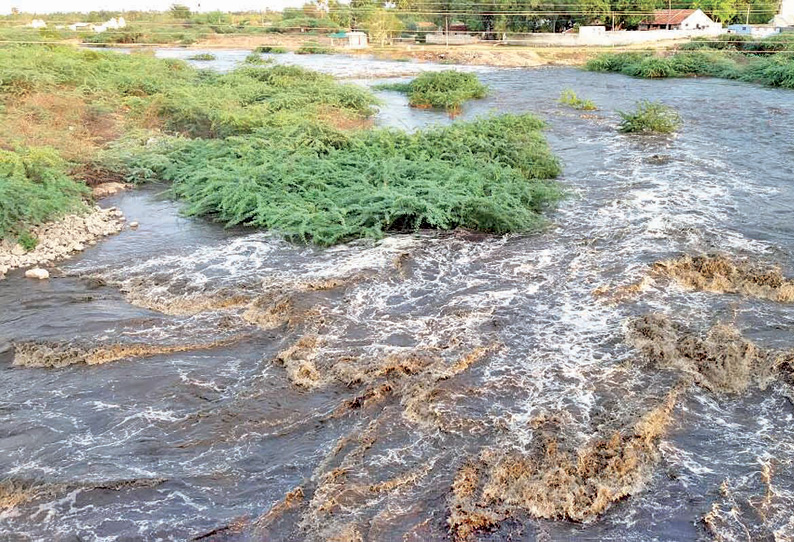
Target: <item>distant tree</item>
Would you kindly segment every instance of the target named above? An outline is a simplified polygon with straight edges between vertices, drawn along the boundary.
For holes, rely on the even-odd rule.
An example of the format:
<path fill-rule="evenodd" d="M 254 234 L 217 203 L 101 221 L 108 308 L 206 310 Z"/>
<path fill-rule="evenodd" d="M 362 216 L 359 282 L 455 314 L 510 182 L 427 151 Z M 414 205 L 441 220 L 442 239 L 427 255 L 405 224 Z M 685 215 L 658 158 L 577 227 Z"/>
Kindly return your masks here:
<path fill-rule="evenodd" d="M 373 43 L 377 43 L 383 47 L 393 34 L 402 28 L 402 24 L 392 9 L 377 8 L 368 12 L 363 22 L 363 26 L 367 31 L 370 39 Z"/>
<path fill-rule="evenodd" d="M 174 4 L 170 6 L 169 12 L 174 19 L 186 19 L 190 18 L 191 13 L 190 8 L 186 6 L 181 4 Z"/>

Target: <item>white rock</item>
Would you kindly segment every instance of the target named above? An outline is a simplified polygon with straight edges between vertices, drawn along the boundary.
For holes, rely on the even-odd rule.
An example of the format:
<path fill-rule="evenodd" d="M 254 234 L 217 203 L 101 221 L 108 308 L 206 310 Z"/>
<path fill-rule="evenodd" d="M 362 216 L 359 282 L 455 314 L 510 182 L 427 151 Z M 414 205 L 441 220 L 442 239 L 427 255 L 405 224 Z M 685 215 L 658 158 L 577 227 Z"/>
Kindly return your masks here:
<path fill-rule="evenodd" d="M 129 227 L 133 229 L 134 229 L 138 228 L 139 224 L 137 221 L 133 221 L 129 223 Z"/>
<path fill-rule="evenodd" d="M 16 244 L 15 244 L 11 251 L 12 254 L 18 256 L 24 255 L 26 251 L 22 245 L 18 243 Z"/>
<path fill-rule="evenodd" d="M 32 269 L 28 269 L 25 273 L 25 277 L 42 280 L 49 278 L 49 273 L 46 269 L 38 268 L 34 268 Z"/>

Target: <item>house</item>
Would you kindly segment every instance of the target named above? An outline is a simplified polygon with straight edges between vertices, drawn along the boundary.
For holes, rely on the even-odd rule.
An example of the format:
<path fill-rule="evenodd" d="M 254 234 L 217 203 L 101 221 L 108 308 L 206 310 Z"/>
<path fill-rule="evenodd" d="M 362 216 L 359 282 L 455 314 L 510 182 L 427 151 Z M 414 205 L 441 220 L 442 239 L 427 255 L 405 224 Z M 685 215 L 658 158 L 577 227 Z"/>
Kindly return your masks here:
<path fill-rule="evenodd" d="M 770 23 L 773 26 L 779 28 L 794 27 L 794 0 L 782 0 L 780 6 L 780 10 L 779 12 Z"/>
<path fill-rule="evenodd" d="M 340 40 L 338 44 L 351 49 L 362 49 L 368 47 L 368 39 L 366 33 L 358 31 L 352 31 L 350 32 L 339 32 L 328 35 L 330 36 L 332 46 L 336 46 L 337 44 L 336 40 Z"/>
<path fill-rule="evenodd" d="M 93 26 L 91 23 L 81 22 L 77 22 L 79 23 L 74 23 L 70 25 L 69 24 L 69 29 L 74 32 L 91 30 Z"/>
<path fill-rule="evenodd" d="M 363 32 L 357 31 L 347 32 L 348 42 L 347 47 L 353 49 L 359 49 L 366 48 L 368 44 L 367 34 Z"/>
<path fill-rule="evenodd" d="M 640 30 L 708 30 L 717 27 L 721 28 L 721 24 L 713 21 L 701 9 L 674 9 L 672 10 L 656 10 L 652 19 L 647 20 L 642 22 L 639 27 Z"/>
<path fill-rule="evenodd" d="M 120 17 L 117 18 L 113 17 L 101 25 L 108 29 L 112 29 L 117 30 L 126 27 L 126 22 L 124 18 Z"/>

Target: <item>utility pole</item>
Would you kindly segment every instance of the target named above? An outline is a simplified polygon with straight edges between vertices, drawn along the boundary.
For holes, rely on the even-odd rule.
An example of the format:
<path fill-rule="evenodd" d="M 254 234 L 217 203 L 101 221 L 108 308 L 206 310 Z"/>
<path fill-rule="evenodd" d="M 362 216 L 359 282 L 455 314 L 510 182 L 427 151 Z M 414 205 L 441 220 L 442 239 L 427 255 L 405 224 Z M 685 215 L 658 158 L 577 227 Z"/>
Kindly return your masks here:
<path fill-rule="evenodd" d="M 667 24 L 666 26 L 667 30 L 670 30 L 670 20 L 672 12 L 671 4 L 671 0 L 668 0 L 668 7 Z"/>
<path fill-rule="evenodd" d="M 749 25 L 749 22 L 751 5 L 748 3 L 747 9 L 746 20 L 746 25 Z"/>
<path fill-rule="evenodd" d="M 447 14 L 445 17 L 445 36 L 446 46 L 448 49 L 449 45 L 449 17 Z"/>

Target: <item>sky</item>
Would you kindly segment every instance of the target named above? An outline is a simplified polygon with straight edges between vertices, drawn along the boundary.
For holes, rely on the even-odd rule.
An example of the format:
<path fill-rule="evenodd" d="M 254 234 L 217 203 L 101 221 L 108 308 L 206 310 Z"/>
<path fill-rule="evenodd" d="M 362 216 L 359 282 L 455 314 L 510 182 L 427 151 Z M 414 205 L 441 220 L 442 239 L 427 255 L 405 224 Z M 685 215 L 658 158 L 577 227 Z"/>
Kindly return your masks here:
<path fill-rule="evenodd" d="M 72 0 L 64 2 L 63 0 L 0 0 L 0 14 L 10 14 L 12 6 L 18 8 L 21 12 L 32 13 L 49 13 L 63 11 L 83 12 L 103 10 L 115 11 L 126 10 L 153 10 L 166 11 L 172 3 L 179 3 L 187 5 L 197 11 L 208 11 L 219 10 L 224 11 L 265 10 L 281 10 L 287 7 L 297 7 L 303 5 L 304 0 L 189 0 L 185 1 L 167 0 Z"/>

